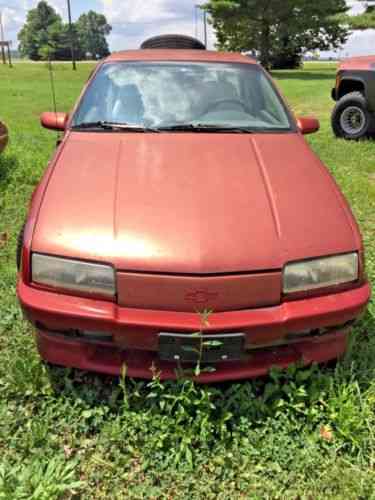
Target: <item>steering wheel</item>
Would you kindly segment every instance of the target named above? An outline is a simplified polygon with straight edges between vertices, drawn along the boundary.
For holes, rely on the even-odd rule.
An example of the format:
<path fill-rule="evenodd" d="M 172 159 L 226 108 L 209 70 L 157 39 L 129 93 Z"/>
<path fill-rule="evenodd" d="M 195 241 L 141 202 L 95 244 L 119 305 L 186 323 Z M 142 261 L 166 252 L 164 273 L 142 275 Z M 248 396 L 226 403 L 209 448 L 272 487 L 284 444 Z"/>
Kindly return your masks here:
<path fill-rule="evenodd" d="M 246 103 L 239 99 L 233 98 L 222 98 L 210 103 L 199 116 L 203 116 L 222 104 L 229 103 L 237 105 L 242 107 L 244 111 L 250 114 L 252 114 L 252 110 L 250 109 Z"/>

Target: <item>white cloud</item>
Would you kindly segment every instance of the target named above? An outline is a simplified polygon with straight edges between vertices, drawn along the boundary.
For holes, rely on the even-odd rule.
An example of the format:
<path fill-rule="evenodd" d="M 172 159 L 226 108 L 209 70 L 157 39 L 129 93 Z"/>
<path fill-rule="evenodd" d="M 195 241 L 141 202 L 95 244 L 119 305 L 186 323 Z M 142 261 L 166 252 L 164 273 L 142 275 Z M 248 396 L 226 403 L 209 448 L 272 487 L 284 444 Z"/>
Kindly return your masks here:
<path fill-rule="evenodd" d="M 24 18 L 23 13 L 21 13 L 15 8 L 6 6 L 2 8 L 2 16 L 3 24 L 7 32 L 8 31 L 13 31 L 18 30 L 19 26 L 23 23 Z"/>
<path fill-rule="evenodd" d="M 142 41 L 151 36 L 169 33 L 178 33 L 190 35 L 194 35 L 196 30 L 195 23 L 195 5 L 199 3 L 203 4 L 203 0 L 199 2 L 192 0 L 154 0 L 150 1 L 142 0 L 134 0 L 125 3 L 118 0 L 102 0 L 103 10 L 109 22 L 114 29 L 110 38 L 111 45 L 114 50 L 118 50 L 128 48 L 138 48 Z M 199 25 L 198 33 L 203 39 L 202 17 L 201 12 L 197 12 Z M 211 46 L 213 46 L 214 40 L 214 36 L 211 27 L 209 27 Z"/>
<path fill-rule="evenodd" d="M 367 31 L 353 33 L 349 38 L 348 41 L 341 50 L 338 51 L 340 57 L 356 56 L 365 55 L 370 55 L 375 54 L 375 30 L 365 30 Z"/>
<path fill-rule="evenodd" d="M 67 19 L 67 1 L 65 0 L 47 0 L 50 5 L 65 19 Z M 72 5 L 73 5 L 74 0 L 73 0 Z"/>
<path fill-rule="evenodd" d="M 166 8 L 166 0 L 153 0 L 152 3 L 141 0 L 133 0 L 130 2 L 121 2 L 114 0 L 102 0 L 104 13 L 111 24 L 124 27 L 128 24 L 139 23 L 145 24 L 163 21 L 173 18 L 173 13 Z"/>

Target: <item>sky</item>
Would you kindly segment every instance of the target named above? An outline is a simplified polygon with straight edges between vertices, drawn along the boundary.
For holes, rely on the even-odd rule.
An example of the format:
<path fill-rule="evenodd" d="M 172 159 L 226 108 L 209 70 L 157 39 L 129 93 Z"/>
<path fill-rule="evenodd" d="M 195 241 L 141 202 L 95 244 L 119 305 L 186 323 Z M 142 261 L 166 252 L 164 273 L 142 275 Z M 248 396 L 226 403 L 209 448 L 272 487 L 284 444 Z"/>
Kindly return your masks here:
<path fill-rule="evenodd" d="M 80 14 L 91 9 L 105 14 L 108 21 L 113 27 L 112 32 L 108 39 L 111 51 L 133 48 L 138 48 L 142 41 L 151 36 L 166 33 L 178 33 L 190 35 L 203 39 L 203 29 L 202 14 L 195 8 L 195 4 L 203 4 L 206 0 L 71 0 L 72 14 L 73 20 L 77 19 Z M 25 20 L 27 11 L 36 6 L 39 0 L 0 0 L 0 12 L 2 11 L 6 38 L 11 40 L 13 47 L 17 47 L 17 34 Z M 365 32 L 358 32 L 352 35 L 346 45 L 338 52 L 338 56 L 364 55 L 375 53 L 375 29 Z M 67 20 L 66 0 L 47 0 L 63 17 Z M 211 27 L 209 27 L 209 48 L 214 48 L 215 36 Z M 352 6 L 357 2 L 353 0 L 348 0 L 348 4 Z M 353 7 L 353 13 L 360 11 L 360 7 Z M 198 14 L 198 24 L 194 23 L 196 14 Z M 335 55 L 332 53 L 323 53 L 323 55 Z"/>

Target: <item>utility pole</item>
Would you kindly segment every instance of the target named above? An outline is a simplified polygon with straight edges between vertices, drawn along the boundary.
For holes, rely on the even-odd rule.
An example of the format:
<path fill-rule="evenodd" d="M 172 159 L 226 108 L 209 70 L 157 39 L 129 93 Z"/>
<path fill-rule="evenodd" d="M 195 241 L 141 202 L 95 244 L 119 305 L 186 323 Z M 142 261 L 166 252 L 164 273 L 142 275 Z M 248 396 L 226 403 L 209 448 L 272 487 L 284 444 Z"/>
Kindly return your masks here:
<path fill-rule="evenodd" d="M 70 42 L 71 48 L 71 54 L 73 70 L 75 71 L 76 69 L 75 50 L 74 41 L 74 37 L 72 24 L 71 11 L 70 0 L 67 0 L 68 13 L 69 25 Z"/>
<path fill-rule="evenodd" d="M 11 68 L 13 67 L 12 62 L 12 58 L 11 53 L 10 46 L 12 42 L 10 41 L 9 41 L 7 46 L 8 50 L 9 67 Z"/>
<path fill-rule="evenodd" d="M 2 17 L 2 12 L 0 12 L 0 33 L 1 49 L 2 61 L 4 65 L 6 64 L 5 47 L 5 41 L 3 24 Z"/>
<path fill-rule="evenodd" d="M 198 9 L 202 10 L 203 12 L 204 36 L 204 44 L 207 50 L 208 40 L 207 17 L 207 12 L 203 5 L 197 4 L 195 6 L 195 28 L 196 38 L 198 38 L 198 18 L 197 13 Z"/>
<path fill-rule="evenodd" d="M 207 50 L 208 41 L 207 30 L 207 12 L 205 8 L 203 11 L 204 30 L 204 44 Z"/>
<path fill-rule="evenodd" d="M 197 40 L 198 36 L 198 5 L 195 5 L 194 11 L 195 15 L 194 17 L 195 21 L 195 37 Z"/>

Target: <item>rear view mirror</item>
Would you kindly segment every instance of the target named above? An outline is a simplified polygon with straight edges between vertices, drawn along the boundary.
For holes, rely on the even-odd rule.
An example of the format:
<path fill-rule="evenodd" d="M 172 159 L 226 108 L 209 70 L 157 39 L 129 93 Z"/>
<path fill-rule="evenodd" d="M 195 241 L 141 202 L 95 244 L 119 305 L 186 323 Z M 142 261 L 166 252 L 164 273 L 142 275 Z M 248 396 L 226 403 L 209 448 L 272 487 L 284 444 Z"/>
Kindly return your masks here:
<path fill-rule="evenodd" d="M 304 135 L 311 134 L 317 132 L 320 128 L 320 124 L 318 119 L 311 117 L 302 117 L 297 120 L 298 130 Z"/>
<path fill-rule="evenodd" d="M 44 128 L 52 130 L 57 130 L 64 131 L 69 117 L 68 113 L 56 112 L 45 112 L 41 114 L 40 120 L 41 124 Z"/>

